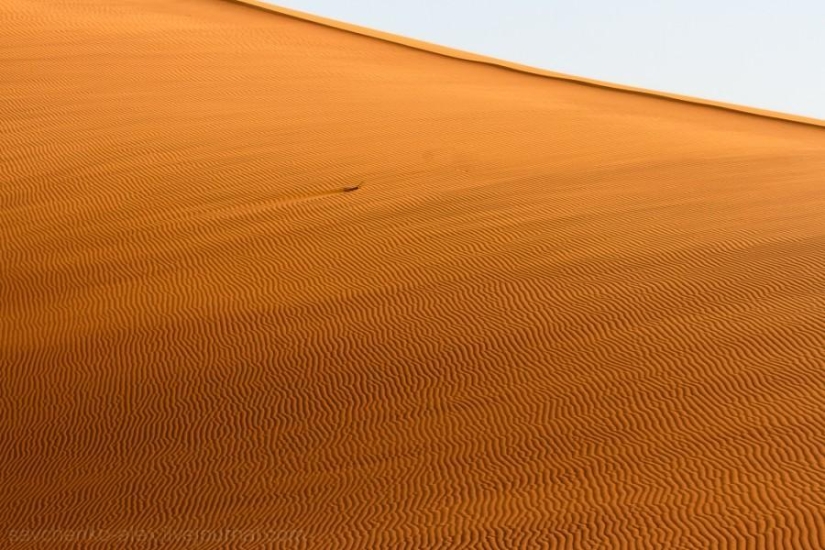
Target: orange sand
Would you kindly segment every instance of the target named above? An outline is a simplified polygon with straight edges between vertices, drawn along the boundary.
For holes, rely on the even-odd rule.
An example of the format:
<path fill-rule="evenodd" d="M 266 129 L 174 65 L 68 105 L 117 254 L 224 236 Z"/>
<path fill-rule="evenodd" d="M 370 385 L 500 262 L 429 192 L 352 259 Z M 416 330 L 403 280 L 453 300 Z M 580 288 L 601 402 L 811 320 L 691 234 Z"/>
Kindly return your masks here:
<path fill-rule="evenodd" d="M 0 548 L 307 548 L 824 549 L 825 532 L 825 130 L 819 122 L 579 82 L 429 46 L 365 31 L 218 0 L 0 0 Z"/>

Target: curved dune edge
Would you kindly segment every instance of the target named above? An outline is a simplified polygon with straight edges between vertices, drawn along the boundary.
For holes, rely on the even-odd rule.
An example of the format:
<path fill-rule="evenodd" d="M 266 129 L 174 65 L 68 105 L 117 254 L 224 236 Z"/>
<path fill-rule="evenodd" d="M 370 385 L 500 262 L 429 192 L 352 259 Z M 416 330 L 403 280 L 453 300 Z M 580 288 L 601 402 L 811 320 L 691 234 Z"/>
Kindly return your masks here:
<path fill-rule="evenodd" d="M 459 60 L 489 65 L 522 73 L 594 87 L 684 103 L 688 103 L 707 107 L 823 128 L 825 128 L 825 120 L 817 119 L 710 100 L 628 86 L 540 69 L 491 57 L 476 54 L 419 40 L 335 20 L 292 9 L 252 0 L 222 0 L 317 24 L 422 51 Z"/>

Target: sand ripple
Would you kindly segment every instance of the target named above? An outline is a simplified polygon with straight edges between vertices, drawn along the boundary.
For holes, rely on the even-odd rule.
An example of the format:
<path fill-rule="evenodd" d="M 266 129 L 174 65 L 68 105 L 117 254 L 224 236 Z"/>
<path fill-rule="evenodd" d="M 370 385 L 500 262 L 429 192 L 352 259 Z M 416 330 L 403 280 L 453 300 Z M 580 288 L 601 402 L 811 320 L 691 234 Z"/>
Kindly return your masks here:
<path fill-rule="evenodd" d="M 296 548 L 825 549 L 825 224 L 825 129 L 808 124 L 591 86 L 451 58 L 220 0 L 0 1 L 0 260 L 0 534 L 3 548 Z"/>

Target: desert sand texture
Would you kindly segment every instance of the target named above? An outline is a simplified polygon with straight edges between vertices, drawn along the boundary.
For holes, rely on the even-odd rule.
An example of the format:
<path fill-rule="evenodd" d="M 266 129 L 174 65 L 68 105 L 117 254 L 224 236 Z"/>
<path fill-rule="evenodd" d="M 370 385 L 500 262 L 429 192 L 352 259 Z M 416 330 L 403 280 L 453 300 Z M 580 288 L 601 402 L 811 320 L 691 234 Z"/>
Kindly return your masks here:
<path fill-rule="evenodd" d="M 218 0 L 0 0 L 0 548 L 613 549 L 824 549 L 825 529 L 825 127 L 814 121 L 629 90 L 526 70 L 285 12 Z"/>

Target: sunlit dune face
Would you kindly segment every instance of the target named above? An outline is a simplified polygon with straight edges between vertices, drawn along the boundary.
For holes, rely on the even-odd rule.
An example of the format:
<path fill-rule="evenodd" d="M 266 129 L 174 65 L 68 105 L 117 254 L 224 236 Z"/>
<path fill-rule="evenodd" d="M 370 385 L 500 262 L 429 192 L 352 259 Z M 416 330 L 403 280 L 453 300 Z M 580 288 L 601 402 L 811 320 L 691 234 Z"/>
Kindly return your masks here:
<path fill-rule="evenodd" d="M 0 460 L 0 548 L 788 548 L 818 550 L 825 547 L 825 436 L 825 223 L 825 129 L 808 124 L 550 78 L 423 51 L 237 3 L 217 0 L 0 1 Z"/>

